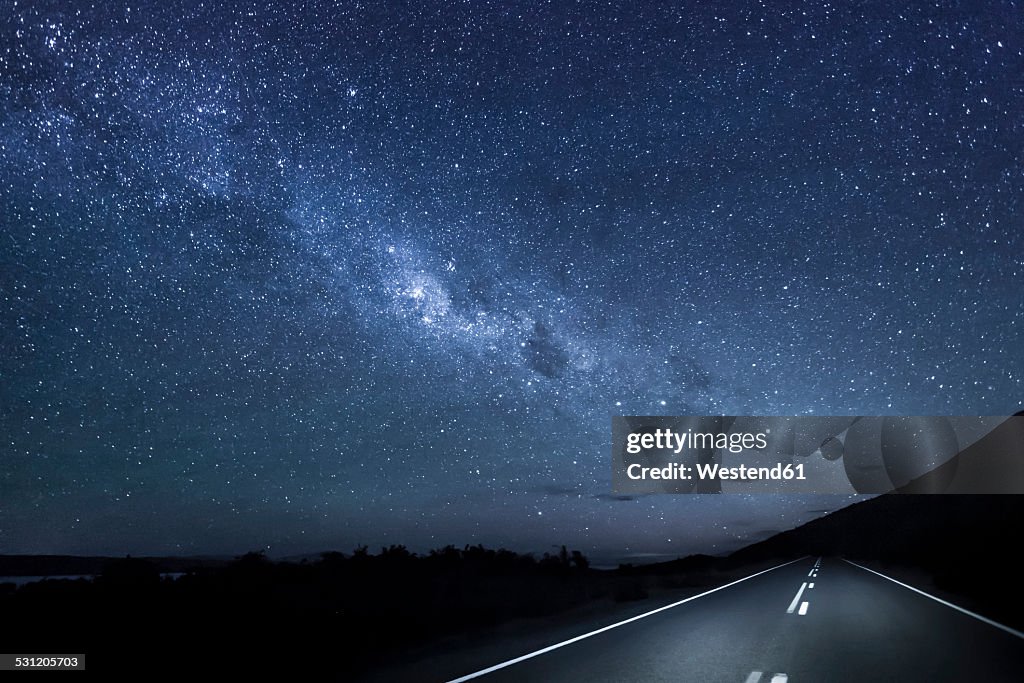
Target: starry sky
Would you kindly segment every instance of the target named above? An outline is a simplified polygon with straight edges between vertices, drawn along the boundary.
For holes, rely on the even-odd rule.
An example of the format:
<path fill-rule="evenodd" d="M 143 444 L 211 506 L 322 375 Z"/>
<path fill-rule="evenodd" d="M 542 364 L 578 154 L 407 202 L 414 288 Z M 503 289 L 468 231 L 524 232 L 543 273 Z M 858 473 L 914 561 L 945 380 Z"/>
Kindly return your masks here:
<path fill-rule="evenodd" d="M 614 496 L 609 482 L 611 414 L 1011 414 L 1024 406 L 1024 155 L 1024 12 L 1018 3 L 768 2 L 679 3 L 469 2 L 19 2 L 0 3 L 0 550 L 26 553 L 237 553 L 261 548 L 274 556 L 404 542 L 413 551 L 469 542 L 541 553 L 565 542 L 601 563 L 728 551 L 852 502 L 830 496 Z"/>

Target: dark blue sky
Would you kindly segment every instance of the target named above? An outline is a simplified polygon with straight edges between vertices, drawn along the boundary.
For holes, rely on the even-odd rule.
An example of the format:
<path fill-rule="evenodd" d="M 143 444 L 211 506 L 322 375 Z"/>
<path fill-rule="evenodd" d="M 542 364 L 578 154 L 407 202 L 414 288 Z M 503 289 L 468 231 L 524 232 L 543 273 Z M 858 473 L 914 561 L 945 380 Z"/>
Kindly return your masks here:
<path fill-rule="evenodd" d="M 850 502 L 827 496 L 610 496 L 609 416 L 615 414 L 1008 414 L 1024 406 L 1023 14 L 1017 3 L 756 3 L 620 4 L 420 1 L 408 3 L 11 3 L 0 4 L 0 344 L 0 546 L 5 552 L 224 553 L 266 548 L 272 555 L 404 542 L 414 549 L 478 542 L 540 552 L 563 542 L 597 558 L 622 559 L 729 550 Z"/>

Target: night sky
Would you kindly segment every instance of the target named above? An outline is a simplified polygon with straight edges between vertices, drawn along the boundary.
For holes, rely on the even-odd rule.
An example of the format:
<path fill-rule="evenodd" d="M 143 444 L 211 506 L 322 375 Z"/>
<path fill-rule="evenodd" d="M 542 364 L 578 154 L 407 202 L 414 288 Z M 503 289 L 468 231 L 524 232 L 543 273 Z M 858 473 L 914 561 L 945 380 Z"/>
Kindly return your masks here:
<path fill-rule="evenodd" d="M 851 502 L 830 496 L 612 496 L 610 484 L 611 414 L 1011 414 L 1024 406 L 1024 12 L 1018 3 L 690 3 L 673 8 L 563 2 L 97 3 L 20 1 L 0 7 L 0 553 L 223 554 L 263 549 L 273 556 L 399 543 L 419 552 L 453 542 L 544 553 L 563 543 L 608 562 L 731 550 Z"/>

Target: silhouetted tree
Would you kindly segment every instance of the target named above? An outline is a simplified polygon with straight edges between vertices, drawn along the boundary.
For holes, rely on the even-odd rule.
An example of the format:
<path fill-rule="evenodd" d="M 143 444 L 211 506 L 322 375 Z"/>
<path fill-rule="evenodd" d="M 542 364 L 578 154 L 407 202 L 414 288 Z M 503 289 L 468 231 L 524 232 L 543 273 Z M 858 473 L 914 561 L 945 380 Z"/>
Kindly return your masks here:
<path fill-rule="evenodd" d="M 241 567 L 253 567 L 264 566 L 269 563 L 264 551 L 260 550 L 261 551 L 251 551 L 237 558 L 236 559 L 234 565 Z"/>
<path fill-rule="evenodd" d="M 589 568 L 589 561 L 579 550 L 573 550 L 571 558 L 574 566 L 583 572 Z"/>

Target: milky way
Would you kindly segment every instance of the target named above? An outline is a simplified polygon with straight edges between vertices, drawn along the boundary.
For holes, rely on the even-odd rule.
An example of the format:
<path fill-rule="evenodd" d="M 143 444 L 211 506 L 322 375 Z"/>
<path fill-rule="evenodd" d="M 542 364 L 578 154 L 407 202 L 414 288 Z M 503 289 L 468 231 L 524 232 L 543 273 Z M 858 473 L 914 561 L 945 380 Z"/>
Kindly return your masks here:
<path fill-rule="evenodd" d="M 657 414 L 1010 414 L 1024 406 L 1024 226 L 1021 221 L 1024 184 L 1024 14 L 1014 3 L 843 4 L 732 2 L 663 8 L 612 4 L 431 2 L 402 3 L 3 3 L 0 45 L 0 289 L 2 293 L 0 547 L 5 552 L 120 553 L 234 553 L 262 547 L 275 555 L 403 542 L 415 550 L 477 542 L 539 552 L 563 543 L 608 561 L 729 550 L 850 502 L 827 496 L 611 496 L 609 416 Z"/>

